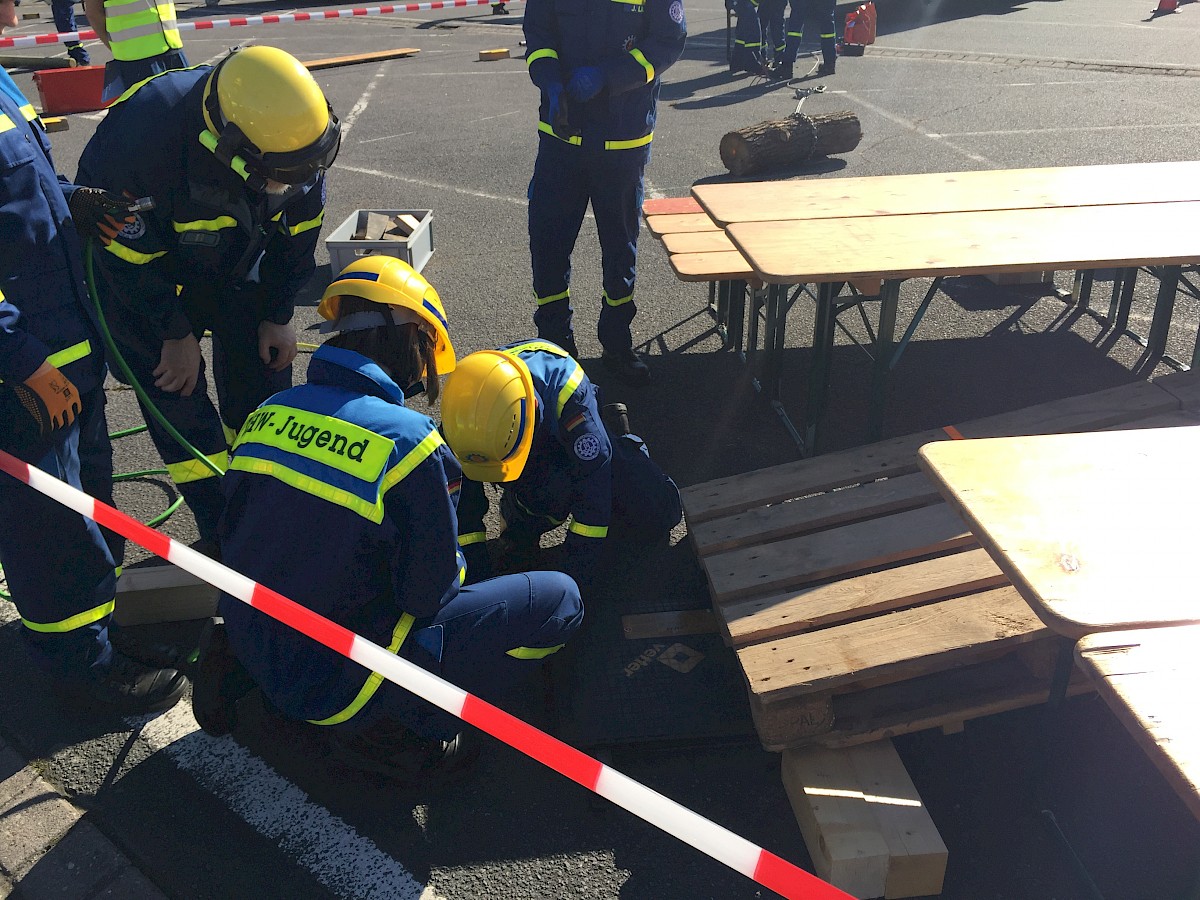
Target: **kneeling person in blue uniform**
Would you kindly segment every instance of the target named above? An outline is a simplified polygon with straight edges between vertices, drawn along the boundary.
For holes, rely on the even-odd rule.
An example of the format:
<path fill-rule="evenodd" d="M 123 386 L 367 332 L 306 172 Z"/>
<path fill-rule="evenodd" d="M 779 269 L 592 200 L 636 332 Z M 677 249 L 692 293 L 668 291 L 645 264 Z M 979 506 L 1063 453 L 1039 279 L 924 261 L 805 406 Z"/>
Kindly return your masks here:
<path fill-rule="evenodd" d="M 626 428 L 606 428 L 597 401 L 597 391 L 580 366 L 561 346 L 535 339 L 468 355 L 448 378 L 442 402 L 443 433 L 460 462 L 465 476 L 459 506 L 460 543 L 473 573 L 488 573 L 484 517 L 489 506 L 481 482 L 504 483 L 500 509 L 505 528 L 502 540 L 517 551 L 537 549 L 540 535 L 568 520 L 565 569 L 587 591 L 600 565 L 600 553 L 606 539 L 626 539 L 646 544 L 666 537 L 682 516 L 678 487 L 649 457 L 643 442 Z"/>
<path fill-rule="evenodd" d="M 222 559 L 233 568 L 469 691 L 497 701 L 496 692 L 525 680 L 578 629 L 583 613 L 578 589 L 570 578 L 552 571 L 516 574 L 465 587 L 466 567 L 458 548 L 456 508 L 462 471 L 431 419 L 407 406 L 405 400 L 423 389 L 429 402 L 437 400 L 439 374 L 454 370 L 455 358 L 439 296 L 423 277 L 398 259 L 373 255 L 350 264 L 327 289 L 319 307 L 331 337 L 312 355 L 307 383 L 272 396 L 250 416 L 237 437 L 223 485 L 228 504 L 220 526 Z M 219 603 L 225 626 L 210 628 L 203 641 L 194 701 L 198 720 L 207 731 L 220 733 L 234 726 L 235 698 L 253 682 L 285 717 L 328 727 L 336 752 L 349 764 L 391 775 L 424 776 L 461 767 L 465 758 L 457 719 L 227 594 Z M 227 646 L 245 671 L 236 672 L 224 650 Z"/>

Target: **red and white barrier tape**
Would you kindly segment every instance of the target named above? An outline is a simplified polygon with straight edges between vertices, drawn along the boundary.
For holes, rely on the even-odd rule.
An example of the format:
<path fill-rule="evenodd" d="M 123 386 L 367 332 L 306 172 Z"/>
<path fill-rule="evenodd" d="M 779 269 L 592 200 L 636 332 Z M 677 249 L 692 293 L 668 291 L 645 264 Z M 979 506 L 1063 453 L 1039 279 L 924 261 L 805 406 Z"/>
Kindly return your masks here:
<path fill-rule="evenodd" d="M 179 31 L 208 30 L 229 27 L 271 24 L 292 24 L 301 22 L 424 11 L 462 7 L 490 5 L 495 0 L 434 0 L 429 2 L 389 5 L 285 14 L 226 18 L 222 19 L 177 22 L 177 27 Z M 98 39 L 96 31 L 89 29 L 84 31 L 15 37 L 0 37 L 0 49 L 27 47 Z M 505 2 L 520 2 L 520 0 L 505 0 Z"/>
<path fill-rule="evenodd" d="M 315 640 L 498 739 L 766 887 L 792 900 L 852 900 L 850 895 L 513 716 L 266 587 L 139 522 L 111 506 L 0 450 L 0 469 L 29 486 Z"/>

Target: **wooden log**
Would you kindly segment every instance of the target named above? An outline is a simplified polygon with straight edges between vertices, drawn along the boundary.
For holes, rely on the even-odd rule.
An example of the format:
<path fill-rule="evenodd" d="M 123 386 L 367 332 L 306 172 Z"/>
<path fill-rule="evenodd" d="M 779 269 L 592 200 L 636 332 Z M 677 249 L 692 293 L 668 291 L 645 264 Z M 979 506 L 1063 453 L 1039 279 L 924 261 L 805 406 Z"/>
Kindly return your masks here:
<path fill-rule="evenodd" d="M 783 119 L 763 122 L 724 134 L 719 147 L 722 163 L 737 177 L 801 164 L 812 158 L 849 152 L 857 147 L 862 137 L 860 122 L 853 113 L 841 112 L 814 116 L 797 113 Z"/>

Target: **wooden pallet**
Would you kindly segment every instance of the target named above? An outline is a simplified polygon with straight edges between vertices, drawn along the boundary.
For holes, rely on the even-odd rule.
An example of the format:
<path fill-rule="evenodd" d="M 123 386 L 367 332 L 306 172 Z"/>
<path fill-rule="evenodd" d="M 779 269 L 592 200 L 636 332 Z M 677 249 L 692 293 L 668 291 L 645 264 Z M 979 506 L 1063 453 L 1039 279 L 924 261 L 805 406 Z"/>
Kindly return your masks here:
<path fill-rule="evenodd" d="M 917 449 L 931 440 L 1200 424 L 1200 375 L 1189 372 L 1064 400 L 702 484 L 683 490 L 689 532 L 707 577 L 719 625 L 740 658 L 760 739 L 766 749 L 849 746 L 931 727 L 955 730 L 969 719 L 1045 701 L 1053 648 L 1052 633 L 1041 623 L 918 468 Z M 1088 690 L 1080 678 L 1071 691 Z"/>

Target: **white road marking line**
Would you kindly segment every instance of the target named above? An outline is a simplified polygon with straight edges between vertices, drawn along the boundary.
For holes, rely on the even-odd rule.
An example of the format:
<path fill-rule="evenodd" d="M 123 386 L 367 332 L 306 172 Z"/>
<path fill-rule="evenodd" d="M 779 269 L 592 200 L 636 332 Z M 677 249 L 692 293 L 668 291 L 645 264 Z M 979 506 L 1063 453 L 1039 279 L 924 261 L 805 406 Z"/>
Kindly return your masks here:
<path fill-rule="evenodd" d="M 399 138 L 412 135 L 418 133 L 415 131 L 412 131 L 403 133 L 368 139 L 364 139 L 357 142 L 363 144 Z M 338 168 L 342 168 L 340 165 Z"/>
<path fill-rule="evenodd" d="M 1126 124 L 1091 126 L 1052 127 L 1033 129 L 994 130 L 967 132 L 931 133 L 926 136 L 939 140 L 948 137 L 965 137 L 1033 134 L 1044 134 L 1064 132 L 1099 131 L 1179 128 L 1192 130 L 1200 128 L 1196 123 L 1133 123 Z"/>
<path fill-rule="evenodd" d="M 337 164 L 332 171 L 346 171 L 373 176 L 390 180 L 396 180 L 431 189 L 450 192 L 482 199 L 499 201 L 522 206 L 526 206 L 528 201 L 524 195 L 518 197 L 499 195 L 486 192 L 473 190 L 453 185 L 404 176 L 399 174 L 372 169 Z"/>
<path fill-rule="evenodd" d="M 343 898 L 390 897 L 399 900 L 439 900 L 438 896 L 415 878 L 411 872 L 352 827 L 309 799 L 305 792 L 274 771 L 269 765 L 229 737 L 213 738 L 200 730 L 187 704 L 183 703 L 145 723 L 140 736 L 154 752 L 166 752 L 173 762 L 267 839 L 274 841 L 316 879 Z"/>
<path fill-rule="evenodd" d="M 341 138 L 344 142 L 358 119 L 368 106 L 372 95 L 378 83 L 383 77 L 387 68 L 387 60 L 381 64 L 374 77 L 368 85 L 354 106 L 341 122 Z"/>
<path fill-rule="evenodd" d="M 476 120 L 476 122 L 482 122 L 514 115 L 524 111 L 525 110 L 513 110 L 508 112 L 491 116 L 481 118 Z"/>
<path fill-rule="evenodd" d="M 905 118 L 892 113 L 861 98 L 851 91 L 847 91 L 845 95 L 886 119 L 912 132 L 928 138 L 935 139 L 931 135 L 915 123 Z M 987 157 L 972 152 L 943 139 L 937 138 L 938 143 L 972 160 L 994 168 L 1000 168 L 995 162 Z"/>

